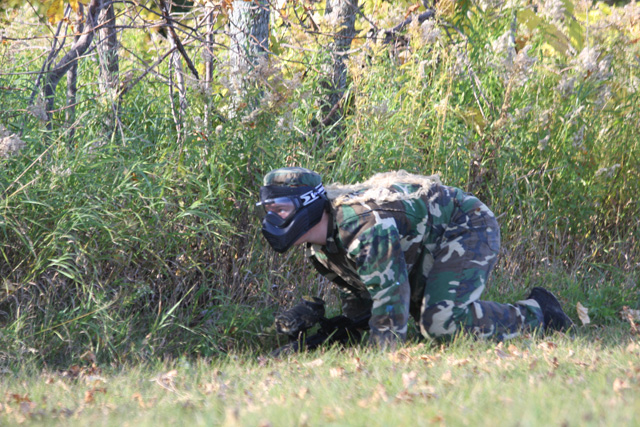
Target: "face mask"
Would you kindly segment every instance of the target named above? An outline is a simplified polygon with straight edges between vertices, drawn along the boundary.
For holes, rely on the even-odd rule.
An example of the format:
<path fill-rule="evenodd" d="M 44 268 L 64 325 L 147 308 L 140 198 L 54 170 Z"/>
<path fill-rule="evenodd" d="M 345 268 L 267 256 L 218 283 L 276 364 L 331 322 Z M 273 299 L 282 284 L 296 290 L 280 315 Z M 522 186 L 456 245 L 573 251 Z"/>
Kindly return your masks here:
<path fill-rule="evenodd" d="M 284 253 L 301 237 L 321 220 L 326 202 L 325 191 L 321 184 L 314 188 L 308 187 L 274 187 L 261 187 L 262 201 L 257 205 L 261 205 L 265 208 L 266 214 L 262 221 L 262 232 L 268 242 L 276 252 Z"/>

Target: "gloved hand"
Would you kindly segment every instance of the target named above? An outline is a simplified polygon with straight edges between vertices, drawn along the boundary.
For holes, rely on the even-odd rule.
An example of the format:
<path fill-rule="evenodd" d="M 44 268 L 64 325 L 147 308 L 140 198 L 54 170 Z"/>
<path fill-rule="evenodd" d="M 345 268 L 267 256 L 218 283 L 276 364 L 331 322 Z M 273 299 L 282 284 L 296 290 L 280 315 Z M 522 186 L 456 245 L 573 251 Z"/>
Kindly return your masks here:
<path fill-rule="evenodd" d="M 313 326 L 318 323 L 325 313 L 324 300 L 313 296 L 313 301 L 303 299 L 302 302 L 287 310 L 276 315 L 275 322 L 277 333 L 286 334 L 295 339 L 302 333 Z"/>

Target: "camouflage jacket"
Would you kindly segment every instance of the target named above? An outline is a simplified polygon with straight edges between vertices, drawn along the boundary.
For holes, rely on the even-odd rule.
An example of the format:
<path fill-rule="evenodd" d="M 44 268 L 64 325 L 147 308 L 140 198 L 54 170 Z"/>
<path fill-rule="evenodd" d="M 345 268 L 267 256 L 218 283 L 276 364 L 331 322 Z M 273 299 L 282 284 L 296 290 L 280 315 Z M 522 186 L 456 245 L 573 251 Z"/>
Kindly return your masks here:
<path fill-rule="evenodd" d="M 462 190 L 435 183 L 423 189 L 417 184 L 396 184 L 386 187 L 387 196 L 383 200 L 359 198 L 357 192 L 347 196 L 347 202 L 336 204 L 334 200 L 326 245 L 308 245 L 307 255 L 320 273 L 340 287 L 343 304 L 343 312 L 350 318 L 371 310 L 370 326 L 373 340 L 382 344 L 393 341 L 396 337 L 404 340 L 406 334 L 412 288 L 412 269 L 418 264 L 423 251 L 433 251 L 438 240 L 442 236 L 456 209 L 463 209 L 468 196 Z M 349 203 L 349 198 L 357 201 Z"/>

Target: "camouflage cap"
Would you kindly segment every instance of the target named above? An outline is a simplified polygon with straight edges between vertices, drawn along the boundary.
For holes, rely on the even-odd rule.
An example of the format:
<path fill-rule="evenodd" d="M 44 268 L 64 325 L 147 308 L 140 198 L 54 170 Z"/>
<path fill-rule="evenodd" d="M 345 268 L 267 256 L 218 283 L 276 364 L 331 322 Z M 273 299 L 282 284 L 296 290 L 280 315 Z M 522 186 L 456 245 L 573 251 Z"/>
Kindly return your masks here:
<path fill-rule="evenodd" d="M 300 167 L 286 167 L 271 171 L 264 176 L 263 182 L 263 186 L 274 185 L 288 186 L 292 187 L 305 186 L 315 187 L 321 184 L 322 182 L 320 175 L 308 169 Z"/>

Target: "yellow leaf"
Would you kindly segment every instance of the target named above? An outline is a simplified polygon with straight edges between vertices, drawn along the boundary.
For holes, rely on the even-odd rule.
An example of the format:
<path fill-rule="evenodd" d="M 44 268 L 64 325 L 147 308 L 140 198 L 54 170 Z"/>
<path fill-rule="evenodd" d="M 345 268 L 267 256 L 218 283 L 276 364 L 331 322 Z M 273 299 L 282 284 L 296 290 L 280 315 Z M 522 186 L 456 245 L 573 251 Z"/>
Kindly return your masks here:
<path fill-rule="evenodd" d="M 579 301 L 576 306 L 578 316 L 584 326 L 590 323 L 590 319 L 588 313 L 588 308 L 584 307 Z"/>
<path fill-rule="evenodd" d="M 51 24 L 54 24 L 60 21 L 64 18 L 64 0 L 47 0 L 48 7 L 46 14 L 48 19 Z"/>
<path fill-rule="evenodd" d="M 85 5 L 87 4 L 87 0 L 83 1 L 81 0 L 69 0 L 69 3 L 74 12 L 78 13 L 80 4 Z"/>

